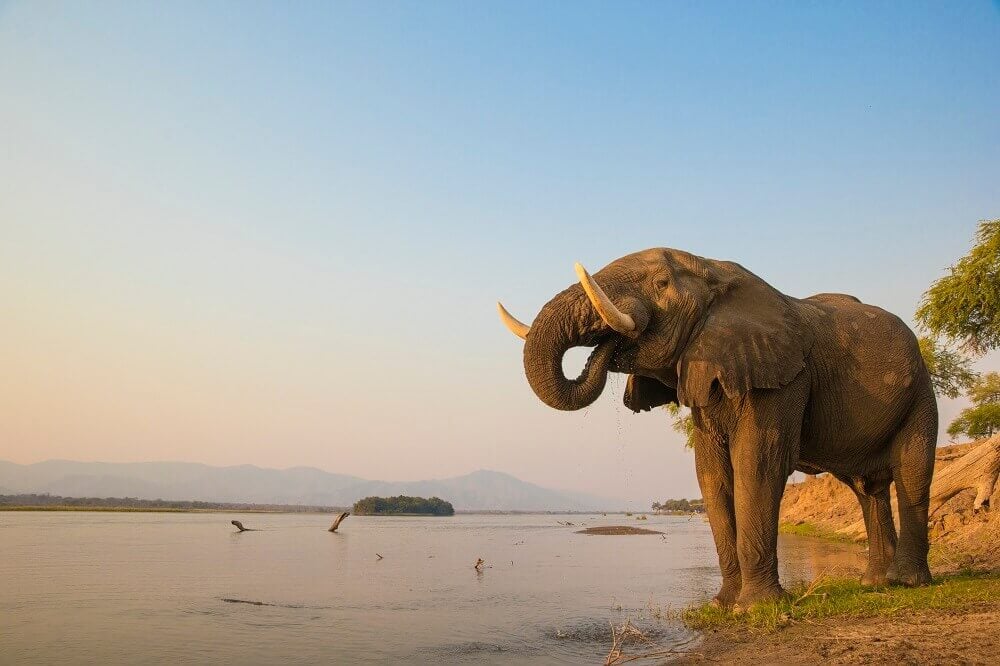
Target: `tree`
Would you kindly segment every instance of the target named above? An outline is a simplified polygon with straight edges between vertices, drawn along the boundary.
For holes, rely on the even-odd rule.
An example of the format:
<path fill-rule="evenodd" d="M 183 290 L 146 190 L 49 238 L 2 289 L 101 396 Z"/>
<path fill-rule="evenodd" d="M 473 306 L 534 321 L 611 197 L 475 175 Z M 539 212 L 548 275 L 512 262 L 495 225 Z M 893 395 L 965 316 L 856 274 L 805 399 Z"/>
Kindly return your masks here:
<path fill-rule="evenodd" d="M 976 236 L 976 245 L 950 269 L 949 274 L 934 282 L 924 295 L 916 314 L 917 322 L 934 336 L 942 336 L 960 343 L 968 351 L 979 355 L 1000 346 L 1000 219 L 980 221 Z"/>
<path fill-rule="evenodd" d="M 667 403 L 665 408 L 672 418 L 672 427 L 674 431 L 685 436 L 685 448 L 694 449 L 694 432 L 695 428 L 692 416 L 688 410 L 675 403 Z"/>
<path fill-rule="evenodd" d="M 939 343 L 933 337 L 923 336 L 918 339 L 920 351 L 931 378 L 936 393 L 952 398 L 957 398 L 964 391 L 969 389 L 979 376 L 971 367 L 972 362 L 970 358 Z"/>
<path fill-rule="evenodd" d="M 974 354 L 981 354 L 1000 347 L 1000 219 L 980 221 L 973 248 L 950 269 L 949 274 L 933 283 L 924 296 L 915 316 L 921 327 L 932 334 L 957 343 Z M 964 433 L 972 437 L 985 436 L 989 437 L 935 476 L 930 491 L 932 506 L 938 506 L 965 488 L 976 489 L 973 511 L 988 505 L 1000 474 L 1000 374 L 989 373 L 969 386 L 969 393 L 974 405 L 964 411 L 948 428 L 949 435 Z"/>
<path fill-rule="evenodd" d="M 963 410 L 955 420 L 949 425 L 948 434 L 954 436 L 964 434 L 973 439 L 989 437 L 996 433 L 1000 433 L 1000 372 L 990 372 L 977 379 L 969 389 L 968 393 L 973 405 Z"/>
<path fill-rule="evenodd" d="M 691 513 L 700 513 L 704 511 L 704 505 L 702 499 L 690 500 L 682 498 L 683 499 L 667 499 L 661 503 L 659 502 L 654 503 L 654 510 L 659 511 Z"/>
<path fill-rule="evenodd" d="M 372 496 L 356 501 L 353 506 L 353 512 L 358 515 L 426 514 L 441 516 L 449 516 L 454 514 L 454 509 L 451 503 L 436 497 L 426 498 L 399 495 L 392 497 L 380 497 Z"/>

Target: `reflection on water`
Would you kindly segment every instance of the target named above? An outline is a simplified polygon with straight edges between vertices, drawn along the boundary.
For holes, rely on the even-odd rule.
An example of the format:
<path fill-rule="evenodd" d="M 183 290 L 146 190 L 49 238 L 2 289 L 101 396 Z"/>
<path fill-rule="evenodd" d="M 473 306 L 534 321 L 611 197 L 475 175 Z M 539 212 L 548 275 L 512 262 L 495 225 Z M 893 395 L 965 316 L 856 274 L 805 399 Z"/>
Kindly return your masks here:
<path fill-rule="evenodd" d="M 698 637 L 660 612 L 710 597 L 720 582 L 708 524 L 697 518 L 654 516 L 642 524 L 666 535 L 605 537 L 575 534 L 581 526 L 630 523 L 624 516 L 457 516 L 449 518 L 349 518 L 338 533 L 327 533 L 328 515 L 131 514 L 73 513 L 0 513 L 0 618 L 0 663 L 156 662 L 197 663 L 222 660 L 245 663 L 341 661 L 348 663 L 600 663 L 609 648 L 610 622 L 639 617 L 659 645 L 683 647 Z M 805 580 L 830 569 L 859 568 L 859 548 L 800 537 L 781 537 L 782 581 Z M 228 522 L 234 517 L 261 531 L 236 533 Z M 481 556 L 488 566 L 479 574 L 472 567 Z"/>

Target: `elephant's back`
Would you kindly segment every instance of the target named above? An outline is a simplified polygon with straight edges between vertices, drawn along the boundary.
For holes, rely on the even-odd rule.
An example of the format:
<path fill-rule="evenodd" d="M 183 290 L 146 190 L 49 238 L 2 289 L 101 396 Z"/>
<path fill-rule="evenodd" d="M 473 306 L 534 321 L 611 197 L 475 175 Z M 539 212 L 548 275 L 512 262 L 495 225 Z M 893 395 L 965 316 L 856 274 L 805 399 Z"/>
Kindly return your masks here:
<path fill-rule="evenodd" d="M 923 367 L 916 338 L 913 332 L 901 318 L 879 307 L 864 303 L 855 297 L 847 294 L 833 293 L 820 293 L 799 301 L 812 307 L 803 308 L 805 318 L 812 321 L 819 340 L 834 348 L 839 348 L 861 357 L 871 356 L 870 361 L 890 355 L 897 362 Z"/>
<path fill-rule="evenodd" d="M 813 377 L 812 404 L 810 408 L 810 439 L 825 440 L 825 445 L 835 450 L 841 447 L 877 446 L 886 442 L 898 428 L 909 412 L 918 394 L 929 390 L 929 380 L 914 333 L 900 318 L 878 307 L 866 304 L 853 297 L 836 294 L 821 294 L 802 301 L 812 305 L 804 315 L 812 321 L 816 341 L 809 361 Z"/>
<path fill-rule="evenodd" d="M 863 303 L 856 297 L 848 294 L 838 293 L 829 293 L 825 292 L 810 296 L 803 300 L 825 303 L 836 303 L 845 301 L 857 303 Z"/>

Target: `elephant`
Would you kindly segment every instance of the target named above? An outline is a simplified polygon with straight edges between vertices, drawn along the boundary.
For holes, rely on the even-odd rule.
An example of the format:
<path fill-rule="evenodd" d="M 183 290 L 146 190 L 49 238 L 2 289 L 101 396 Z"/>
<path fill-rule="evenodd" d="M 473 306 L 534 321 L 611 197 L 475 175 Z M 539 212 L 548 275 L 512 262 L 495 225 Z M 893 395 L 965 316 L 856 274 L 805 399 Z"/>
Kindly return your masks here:
<path fill-rule="evenodd" d="M 524 340 L 523 365 L 529 385 L 543 403 L 558 410 L 577 410 L 592 404 L 603 391 L 609 372 L 628 374 L 623 403 L 635 413 L 672 403 L 689 407 L 693 421 L 695 468 L 717 551 L 723 583 L 713 602 L 740 610 L 785 594 L 779 582 L 776 551 L 780 503 L 788 477 L 796 470 L 811 474 L 828 472 L 851 487 L 861 506 L 869 542 L 868 563 L 861 583 L 875 587 L 896 582 L 913 586 L 929 583 L 927 518 L 938 425 L 937 407 L 931 380 L 912 330 L 897 316 L 845 294 L 823 293 L 801 299 L 783 294 L 738 263 L 705 258 L 675 249 L 653 248 L 619 258 L 592 276 L 576 263 L 578 281 L 551 299 L 529 326 L 518 321 L 498 302 L 499 315 L 507 328 Z M 566 378 L 561 359 L 570 347 L 594 347 L 578 379 Z M 890 503 L 889 483 L 895 483 L 899 523 L 898 541 Z"/>

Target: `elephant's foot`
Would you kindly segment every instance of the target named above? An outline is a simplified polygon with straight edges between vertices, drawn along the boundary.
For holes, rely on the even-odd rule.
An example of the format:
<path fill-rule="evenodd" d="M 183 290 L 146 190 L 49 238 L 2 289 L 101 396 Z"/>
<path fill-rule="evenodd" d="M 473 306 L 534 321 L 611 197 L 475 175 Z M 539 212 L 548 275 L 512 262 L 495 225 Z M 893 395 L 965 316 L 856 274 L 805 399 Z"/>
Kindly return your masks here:
<path fill-rule="evenodd" d="M 868 587 L 884 587 L 888 585 L 890 581 L 887 572 L 891 564 L 891 560 L 885 559 L 876 562 L 870 562 L 865 573 L 861 579 L 861 585 Z"/>
<path fill-rule="evenodd" d="M 887 586 L 889 582 L 888 576 L 884 570 L 879 572 L 867 571 L 862 577 L 860 582 L 862 586 L 879 588 Z"/>
<path fill-rule="evenodd" d="M 927 585 L 933 581 L 928 567 L 926 561 L 922 561 L 918 563 L 897 562 L 890 565 L 887 575 L 888 582 L 913 587 Z"/>
<path fill-rule="evenodd" d="M 753 588 L 744 587 L 733 606 L 733 613 L 740 613 L 751 609 L 754 605 L 779 600 L 787 594 L 778 583 L 771 585 Z"/>
<path fill-rule="evenodd" d="M 731 608 L 739 595 L 742 586 L 741 581 L 738 579 L 734 581 L 724 581 L 720 590 L 713 598 L 711 602 L 714 606 L 726 609 Z"/>

